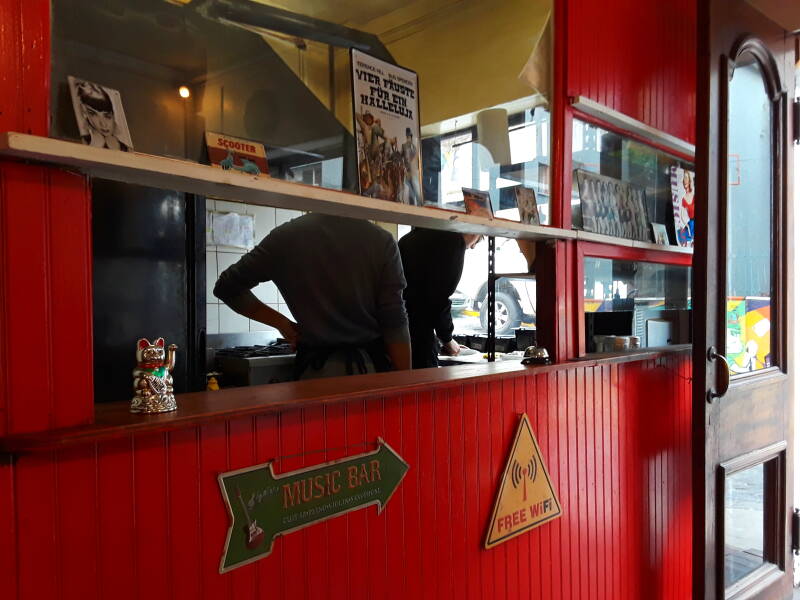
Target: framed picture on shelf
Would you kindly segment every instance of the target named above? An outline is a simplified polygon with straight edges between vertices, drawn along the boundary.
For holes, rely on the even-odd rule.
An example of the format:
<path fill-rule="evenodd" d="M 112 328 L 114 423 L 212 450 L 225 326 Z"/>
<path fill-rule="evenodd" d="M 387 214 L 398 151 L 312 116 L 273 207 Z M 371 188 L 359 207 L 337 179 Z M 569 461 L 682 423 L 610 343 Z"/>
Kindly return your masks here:
<path fill-rule="evenodd" d="M 514 191 L 520 216 L 520 222 L 525 224 L 540 225 L 540 217 L 537 204 L 535 190 L 520 185 L 514 188 Z"/>
<path fill-rule="evenodd" d="M 620 180 L 578 169 L 576 172 L 584 230 L 595 233 L 647 242 L 651 240 L 649 223 L 645 207 L 645 192 L 642 188 Z"/>
<path fill-rule="evenodd" d="M 655 243 L 661 245 L 670 246 L 668 235 L 665 224 L 655 223 L 651 223 Z"/>
<path fill-rule="evenodd" d="M 488 191 L 482 191 L 464 187 L 462 189 L 465 205 L 465 209 L 468 214 L 485 217 L 490 219 L 493 218 L 493 211 L 490 196 Z"/>
<path fill-rule="evenodd" d="M 356 49 L 350 50 L 353 93 L 353 112 L 355 128 L 359 188 L 361 195 L 414 205 L 422 205 L 419 103 L 418 92 L 418 78 L 415 72 L 377 58 Z"/>
<path fill-rule="evenodd" d="M 117 90 L 106 87 L 99 84 L 72 76 L 68 76 L 68 82 L 74 111 L 81 139 L 84 144 L 95 147 L 124 151 L 133 151 L 133 145 L 125 115 L 120 94 Z"/>
<path fill-rule="evenodd" d="M 684 247 L 693 247 L 694 241 L 695 172 L 678 166 L 671 166 L 670 171 L 670 177 L 672 197 L 673 213 L 677 244 Z"/>
<path fill-rule="evenodd" d="M 268 177 L 269 173 L 265 147 L 263 143 L 247 140 L 207 131 L 205 135 L 209 159 L 212 166 L 221 168 L 225 170 L 236 171 L 256 177 Z"/>

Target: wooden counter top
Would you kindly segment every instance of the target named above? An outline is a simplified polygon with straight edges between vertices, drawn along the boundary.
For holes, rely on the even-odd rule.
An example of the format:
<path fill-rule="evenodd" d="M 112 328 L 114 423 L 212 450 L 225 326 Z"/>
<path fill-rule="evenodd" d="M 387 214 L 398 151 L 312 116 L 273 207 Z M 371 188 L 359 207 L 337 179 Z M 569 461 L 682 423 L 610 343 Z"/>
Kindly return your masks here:
<path fill-rule="evenodd" d="M 687 351 L 691 346 L 678 346 L 623 354 L 599 355 L 565 363 L 542 366 L 525 366 L 516 361 L 502 361 L 490 363 L 322 379 L 226 389 L 214 392 L 198 392 L 177 395 L 178 411 L 153 415 L 130 414 L 128 401 L 96 404 L 94 423 L 80 426 L 0 438 L 0 453 L 22 454 L 108 440 L 136 433 L 167 431 L 238 417 L 267 414 L 293 409 L 354 399 L 410 392 L 456 383 L 485 382 L 528 373 L 542 373 L 596 365 L 652 359 L 667 353 Z"/>

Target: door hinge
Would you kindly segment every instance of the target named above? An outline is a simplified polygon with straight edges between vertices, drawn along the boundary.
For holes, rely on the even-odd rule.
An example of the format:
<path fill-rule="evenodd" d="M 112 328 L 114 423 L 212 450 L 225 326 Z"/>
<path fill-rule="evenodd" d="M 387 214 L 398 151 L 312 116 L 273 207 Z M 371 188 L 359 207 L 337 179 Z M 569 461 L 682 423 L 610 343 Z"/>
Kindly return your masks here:
<path fill-rule="evenodd" d="M 796 144 L 800 143 L 800 98 L 795 98 L 793 102 L 792 108 L 793 142 Z"/>
<path fill-rule="evenodd" d="M 791 530 L 791 546 L 794 553 L 796 555 L 800 554 L 800 509 L 795 508 L 792 515 Z"/>

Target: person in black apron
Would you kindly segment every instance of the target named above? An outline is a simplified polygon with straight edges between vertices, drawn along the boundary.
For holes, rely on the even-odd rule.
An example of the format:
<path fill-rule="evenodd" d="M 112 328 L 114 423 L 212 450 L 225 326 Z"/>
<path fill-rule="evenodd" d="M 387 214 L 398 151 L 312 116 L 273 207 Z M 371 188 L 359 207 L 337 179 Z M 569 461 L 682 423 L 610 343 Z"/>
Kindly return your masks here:
<path fill-rule="evenodd" d="M 405 283 L 398 247 L 390 233 L 367 221 L 319 214 L 307 214 L 274 229 L 257 246 L 219 276 L 213 293 L 238 313 L 273 327 L 296 348 L 295 374 L 298 379 L 356 374 L 410 368 L 410 343 L 407 317 L 402 296 Z M 296 322 L 259 300 L 251 290 L 260 283 L 273 280 Z"/>
<path fill-rule="evenodd" d="M 412 352 L 412 369 L 439 367 L 438 357 L 440 344 L 442 354 L 453 356 L 459 354 L 459 345 L 452 339 L 453 329 L 450 297 L 455 291 L 462 274 L 466 249 L 474 247 L 480 239 L 479 235 L 416 228 L 399 240 L 399 245 L 407 285 L 404 296 L 408 313 Z"/>

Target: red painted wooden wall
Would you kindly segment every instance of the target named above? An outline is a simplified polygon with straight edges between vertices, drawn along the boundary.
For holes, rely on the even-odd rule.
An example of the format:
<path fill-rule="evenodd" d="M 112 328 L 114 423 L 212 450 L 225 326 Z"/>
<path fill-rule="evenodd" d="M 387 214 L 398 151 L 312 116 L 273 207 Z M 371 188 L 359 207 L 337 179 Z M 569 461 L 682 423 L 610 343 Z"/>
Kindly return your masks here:
<path fill-rule="evenodd" d="M 0 131 L 13 131 L 43 135 L 48 133 L 50 76 L 50 0 L 0 0 L 0 93 Z"/>
<path fill-rule="evenodd" d="M 43 430 L 89 422 L 93 415 L 92 378 L 91 239 L 90 190 L 85 177 L 54 168 L 0 161 L 0 435 Z M 0 131 L 18 131 L 47 136 L 50 66 L 49 21 L 49 0 L 0 0 Z"/>
<path fill-rule="evenodd" d="M 441 387 L 423 393 L 374 398 L 210 425 L 162 434 L 149 434 L 57 452 L 20 458 L 14 468 L 0 471 L 0 516 L 0 596 L 7 598 L 223 599 L 272 598 L 314 599 L 426 598 L 659 600 L 690 597 L 691 474 L 689 355 L 651 361 L 584 368 L 579 366 L 551 374 L 507 377 L 504 381 Z M 273 555 L 225 575 L 217 574 L 228 521 L 216 479 L 217 473 L 281 457 L 280 472 L 364 451 L 381 435 L 412 467 L 382 516 L 373 506 L 277 539 Z M 521 411 L 528 413 L 563 507 L 563 517 L 488 551 L 481 548 L 499 479 Z M 19 583 L 18 597 L 9 586 L 10 577 Z"/>
<path fill-rule="evenodd" d="M 92 371 L 91 256 L 90 193 L 85 177 L 57 169 L 2 161 L 0 165 L 0 333 L 0 363 L 2 374 L 0 382 L 0 434 L 36 431 L 90 422 L 93 416 Z"/>
<path fill-rule="evenodd" d="M 611 0 L 600 2 L 596 0 L 567 0 L 567 95 L 584 96 L 691 143 L 695 141 L 696 64 L 696 0 Z"/>

